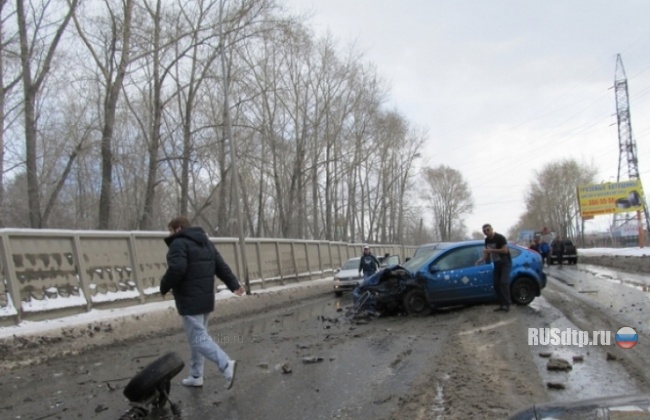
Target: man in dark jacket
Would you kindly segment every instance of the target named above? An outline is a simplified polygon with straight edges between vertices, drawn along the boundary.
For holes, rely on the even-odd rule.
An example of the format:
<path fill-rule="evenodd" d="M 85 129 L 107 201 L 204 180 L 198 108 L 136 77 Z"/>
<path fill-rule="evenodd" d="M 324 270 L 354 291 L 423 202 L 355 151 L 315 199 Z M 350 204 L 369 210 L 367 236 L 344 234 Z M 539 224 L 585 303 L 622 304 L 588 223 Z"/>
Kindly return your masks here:
<path fill-rule="evenodd" d="M 170 236 L 164 239 L 168 247 L 167 258 L 167 269 L 161 280 L 160 292 L 163 297 L 171 290 L 173 294 L 178 313 L 182 316 L 184 328 L 189 341 L 191 353 L 190 376 L 181 382 L 186 386 L 199 387 L 203 385 L 204 358 L 214 362 L 226 378 L 226 388 L 230 389 L 233 385 L 237 363 L 226 354 L 207 332 L 208 319 L 215 306 L 215 275 L 220 278 L 234 294 L 241 296 L 244 291 L 235 275 L 209 239 L 205 231 L 199 227 L 191 227 L 187 217 L 180 216 L 171 220 L 168 225 Z"/>
<path fill-rule="evenodd" d="M 363 272 L 364 279 L 364 283 L 366 283 L 367 279 L 378 270 L 380 264 L 376 256 L 371 253 L 369 246 L 365 245 L 363 249 L 363 254 L 360 259 L 359 269 L 359 273 Z"/>

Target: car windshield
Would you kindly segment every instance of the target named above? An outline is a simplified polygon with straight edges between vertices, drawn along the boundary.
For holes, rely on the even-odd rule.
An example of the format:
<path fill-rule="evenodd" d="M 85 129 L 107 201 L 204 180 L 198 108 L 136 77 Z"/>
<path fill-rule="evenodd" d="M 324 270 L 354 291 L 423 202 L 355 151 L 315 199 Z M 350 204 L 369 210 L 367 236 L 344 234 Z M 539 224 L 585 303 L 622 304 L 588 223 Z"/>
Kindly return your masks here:
<path fill-rule="evenodd" d="M 419 248 L 416 252 L 413 258 L 403 264 L 403 267 L 407 268 L 409 271 L 414 272 L 418 271 L 425 263 L 434 257 L 440 255 L 445 251 L 444 249 L 426 248 Z"/>
<path fill-rule="evenodd" d="M 359 259 L 353 259 L 346 261 L 342 268 L 342 270 L 349 270 L 354 269 L 359 267 Z"/>

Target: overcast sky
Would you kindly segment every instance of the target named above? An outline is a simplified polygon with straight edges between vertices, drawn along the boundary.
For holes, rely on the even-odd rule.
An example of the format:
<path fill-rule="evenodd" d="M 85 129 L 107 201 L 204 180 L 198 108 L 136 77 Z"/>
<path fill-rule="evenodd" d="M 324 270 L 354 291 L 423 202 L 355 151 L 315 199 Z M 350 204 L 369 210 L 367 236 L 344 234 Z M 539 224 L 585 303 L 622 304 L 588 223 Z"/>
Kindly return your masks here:
<path fill-rule="evenodd" d="M 617 54 L 621 54 L 628 82 L 632 128 L 637 147 L 638 167 L 646 192 L 650 186 L 650 0 L 547 0 L 542 2 L 519 0 L 285 0 L 287 9 L 297 12 L 312 12 L 307 24 L 320 36 L 328 32 L 337 40 L 342 54 L 354 42 L 364 61 L 374 63 L 378 73 L 390 86 L 389 108 L 396 108 L 414 125 L 428 128 L 429 136 L 423 152 L 427 166 L 447 165 L 460 171 L 471 187 L 476 209 L 465 221 L 469 231 L 479 230 L 483 223 L 492 223 L 496 230 L 504 233 L 516 223 L 525 209 L 524 198 L 536 171 L 551 163 L 568 157 L 599 168 L 598 182 L 616 182 L 619 163 L 619 143 L 616 122 L 616 100 L 613 89 Z M 586 224 L 589 230 L 606 228 L 612 216 L 600 216 Z M 621 179 L 627 179 L 627 169 Z"/>

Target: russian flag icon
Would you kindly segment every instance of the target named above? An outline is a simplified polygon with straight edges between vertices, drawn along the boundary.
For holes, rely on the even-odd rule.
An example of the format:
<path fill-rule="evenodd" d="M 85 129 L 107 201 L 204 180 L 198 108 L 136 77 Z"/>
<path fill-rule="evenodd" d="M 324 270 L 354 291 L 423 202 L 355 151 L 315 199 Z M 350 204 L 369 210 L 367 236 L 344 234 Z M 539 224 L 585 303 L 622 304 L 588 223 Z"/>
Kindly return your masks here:
<path fill-rule="evenodd" d="M 637 344 L 638 338 L 637 332 L 633 328 L 629 327 L 622 327 L 616 332 L 615 339 L 618 346 L 625 349 L 629 349 L 633 347 Z"/>

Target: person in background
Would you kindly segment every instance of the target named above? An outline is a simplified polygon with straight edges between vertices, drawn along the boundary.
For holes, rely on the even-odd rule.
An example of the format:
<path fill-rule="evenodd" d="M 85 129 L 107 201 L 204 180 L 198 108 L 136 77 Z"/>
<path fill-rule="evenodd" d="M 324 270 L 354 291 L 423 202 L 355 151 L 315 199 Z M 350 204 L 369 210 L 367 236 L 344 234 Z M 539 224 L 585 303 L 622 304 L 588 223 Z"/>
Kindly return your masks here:
<path fill-rule="evenodd" d="M 564 242 L 559 234 L 553 240 L 551 243 L 551 253 L 556 256 L 558 264 L 562 264 L 563 257 L 564 251 Z"/>
<path fill-rule="evenodd" d="M 483 255 L 480 259 L 476 261 L 476 265 L 486 262 L 492 262 L 494 266 L 493 271 L 493 286 L 500 305 L 495 311 L 499 311 L 508 312 L 510 307 L 510 291 L 509 284 L 512 261 L 506 238 L 502 235 L 495 232 L 490 224 L 485 224 L 482 228 L 485 237 L 485 248 L 483 251 Z"/>
<path fill-rule="evenodd" d="M 553 240 L 554 234 L 549 230 L 547 226 L 543 226 L 542 230 L 539 237 L 540 244 L 539 251 L 542 256 L 543 262 L 548 265 L 549 261 L 548 259 L 551 251 L 551 243 Z"/>
<path fill-rule="evenodd" d="M 164 239 L 168 247 L 167 258 L 167 269 L 160 282 L 160 292 L 163 297 L 172 290 L 177 310 L 182 319 L 191 350 L 190 376 L 182 381 L 182 385 L 190 387 L 201 387 L 204 381 L 203 376 L 205 358 L 215 363 L 226 380 L 226 390 L 232 387 L 235 377 L 237 361 L 230 358 L 212 338 L 207 331 L 209 314 L 215 310 L 215 275 L 220 278 L 235 295 L 241 296 L 244 292 L 236 277 L 201 227 L 192 227 L 186 217 L 180 216 L 171 220 L 168 224 L 169 236 Z"/>
<path fill-rule="evenodd" d="M 368 278 L 378 270 L 380 263 L 377 257 L 370 252 L 370 247 L 366 245 L 363 249 L 363 253 L 360 258 L 359 271 L 360 274 L 363 273 L 364 279 L 364 284 L 366 283 Z"/>
<path fill-rule="evenodd" d="M 539 247 L 539 239 L 537 238 L 533 238 L 530 243 L 529 248 L 530 249 L 535 251 L 539 253 L 540 252 Z"/>

